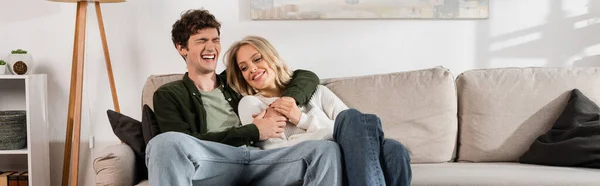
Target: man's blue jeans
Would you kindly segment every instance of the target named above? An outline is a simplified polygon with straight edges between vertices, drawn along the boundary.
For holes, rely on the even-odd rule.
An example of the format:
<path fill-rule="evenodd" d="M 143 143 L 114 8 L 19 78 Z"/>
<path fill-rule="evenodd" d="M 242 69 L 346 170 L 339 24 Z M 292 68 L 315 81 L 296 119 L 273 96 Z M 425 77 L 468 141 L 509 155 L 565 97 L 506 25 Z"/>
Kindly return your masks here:
<path fill-rule="evenodd" d="M 148 166 L 149 182 L 151 186 L 212 185 L 319 185 L 335 186 L 341 185 L 342 172 L 341 161 L 341 156 L 338 144 L 332 141 L 306 141 L 290 147 L 267 150 L 254 150 L 244 147 L 236 147 L 208 141 L 204 141 L 183 133 L 175 132 L 168 132 L 155 136 L 149 143 L 146 149 L 146 165 Z"/>
<path fill-rule="evenodd" d="M 373 186 L 377 185 L 400 186 L 406 186 L 410 185 L 412 177 L 412 173 L 410 165 L 410 155 L 407 149 L 399 142 L 391 139 L 385 139 L 380 120 L 376 115 L 370 114 L 364 114 L 354 109 L 349 109 L 341 112 L 335 120 L 334 139 L 340 146 L 342 152 L 344 171 L 344 185 L 357 186 Z"/>

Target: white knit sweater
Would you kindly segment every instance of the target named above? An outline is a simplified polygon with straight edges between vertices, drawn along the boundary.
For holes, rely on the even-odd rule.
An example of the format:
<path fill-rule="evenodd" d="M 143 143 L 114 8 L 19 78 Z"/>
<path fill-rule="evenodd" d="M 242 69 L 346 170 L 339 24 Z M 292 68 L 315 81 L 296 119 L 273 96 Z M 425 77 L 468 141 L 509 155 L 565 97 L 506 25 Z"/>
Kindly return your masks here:
<path fill-rule="evenodd" d="M 334 120 L 340 112 L 349 108 L 330 90 L 326 86 L 318 85 L 315 92 L 308 103 L 300 108 L 302 113 L 297 126 L 289 122 L 286 126 L 281 138 L 273 138 L 254 144 L 262 149 L 270 149 L 289 146 L 308 140 L 313 140 L 332 139 Z M 261 95 L 255 95 L 253 96 L 246 96 L 241 99 L 239 103 L 238 108 L 240 118 L 242 125 L 251 124 L 253 121 L 252 115 L 257 114 L 268 107 L 269 105 L 280 97 L 264 97 Z"/>

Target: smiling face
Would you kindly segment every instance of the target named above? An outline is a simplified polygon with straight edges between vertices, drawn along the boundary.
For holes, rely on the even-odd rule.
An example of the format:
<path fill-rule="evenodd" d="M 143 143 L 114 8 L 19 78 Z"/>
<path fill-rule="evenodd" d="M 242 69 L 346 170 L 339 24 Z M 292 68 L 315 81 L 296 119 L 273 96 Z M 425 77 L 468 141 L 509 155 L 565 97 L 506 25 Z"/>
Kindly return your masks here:
<path fill-rule="evenodd" d="M 282 60 L 277 51 L 271 43 L 262 37 L 256 36 L 246 36 L 241 40 L 232 44 L 225 55 L 225 64 L 227 69 L 227 82 L 233 89 L 243 95 L 252 95 L 259 93 L 266 97 L 276 96 L 280 96 L 284 87 L 286 87 L 291 79 L 292 74 L 287 65 Z"/>
<path fill-rule="evenodd" d="M 259 91 L 278 89 L 275 81 L 276 75 L 274 71 L 268 64 L 263 55 L 259 52 L 252 46 L 247 44 L 240 47 L 236 54 L 237 58 L 236 60 L 239 69 L 243 77 L 248 84 L 255 89 Z"/>
<path fill-rule="evenodd" d="M 184 56 L 188 68 L 188 72 L 196 74 L 205 74 L 214 73 L 216 66 L 216 62 L 218 59 L 221 49 L 219 33 L 216 28 L 207 28 L 200 30 L 195 34 L 190 36 L 187 43 L 187 47 L 179 45 L 177 47 L 180 55 Z"/>

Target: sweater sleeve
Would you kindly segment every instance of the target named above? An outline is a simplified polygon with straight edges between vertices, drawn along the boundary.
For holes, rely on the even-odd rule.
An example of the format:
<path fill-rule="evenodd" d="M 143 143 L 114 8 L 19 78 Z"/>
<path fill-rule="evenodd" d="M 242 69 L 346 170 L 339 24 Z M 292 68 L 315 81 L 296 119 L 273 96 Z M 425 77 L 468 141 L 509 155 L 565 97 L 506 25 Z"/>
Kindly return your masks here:
<path fill-rule="evenodd" d="M 314 132 L 319 130 L 325 128 L 333 130 L 334 122 L 336 116 L 342 111 L 348 109 L 348 107 L 332 92 L 327 88 L 325 86 L 319 85 L 315 93 L 310 102 L 315 104 L 312 106 L 317 106 L 321 108 L 313 108 L 307 112 L 310 113 L 303 113 L 297 126 L 307 130 L 307 132 Z M 324 112 L 321 114 L 313 112 Z"/>
<path fill-rule="evenodd" d="M 321 105 L 325 113 L 330 119 L 335 120 L 335 119 L 339 113 L 343 111 L 348 109 L 347 105 L 336 96 L 331 90 L 324 86 L 320 86 L 318 87 L 322 90 L 321 93 L 322 93 L 321 98 Z"/>
<path fill-rule="evenodd" d="M 238 105 L 238 109 L 240 120 L 242 124 L 243 125 L 252 124 L 254 118 L 251 116 L 259 113 L 266 108 L 266 104 L 264 103 L 259 99 L 255 96 L 244 96 L 240 101 Z"/>

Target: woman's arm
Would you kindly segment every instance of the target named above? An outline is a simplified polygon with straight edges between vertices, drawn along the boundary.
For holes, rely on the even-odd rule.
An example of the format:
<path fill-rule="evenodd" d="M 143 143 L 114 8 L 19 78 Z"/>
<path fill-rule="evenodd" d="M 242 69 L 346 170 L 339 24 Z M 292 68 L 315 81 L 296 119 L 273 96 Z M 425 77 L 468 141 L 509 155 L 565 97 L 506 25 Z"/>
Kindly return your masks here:
<path fill-rule="evenodd" d="M 263 118 L 276 117 L 282 115 L 272 109 L 268 109 L 268 105 L 257 97 L 255 96 L 244 96 L 240 101 L 238 105 L 238 110 L 241 123 L 244 125 L 252 124 L 254 120 L 253 116 L 262 112 L 263 110 L 267 110 Z M 280 145 L 285 145 L 279 139 L 279 138 L 283 139 L 287 139 L 284 134 L 284 132 L 281 132 L 278 137 L 273 137 L 268 139 L 264 139 L 260 142 L 253 144 L 256 146 L 262 148 L 274 146 L 275 148 L 275 144 Z M 259 134 L 261 129 L 259 127 Z"/>
<path fill-rule="evenodd" d="M 331 129 L 331 132 L 333 132 L 334 121 L 337 115 L 342 111 L 348 109 L 348 107 L 332 92 L 325 86 L 319 85 L 316 90 L 315 95 L 312 99 L 317 99 L 315 100 L 310 100 L 315 104 L 313 105 L 321 108 L 313 108 L 307 113 L 302 113 L 300 120 L 297 125 L 299 127 L 307 130 L 307 132 L 313 132 L 324 128 Z M 312 112 L 324 112 L 322 113 L 310 113 Z"/>
<path fill-rule="evenodd" d="M 242 124 L 243 125 L 252 124 L 254 119 L 252 116 L 259 113 L 266 108 L 268 106 L 255 96 L 244 96 L 240 101 L 238 105 L 238 109 L 240 120 Z"/>
<path fill-rule="evenodd" d="M 343 111 L 348 109 L 347 105 L 340 99 L 331 90 L 324 86 L 320 85 L 318 89 L 322 89 L 321 103 L 323 110 L 328 117 L 333 120 L 335 120 L 338 114 Z"/>

